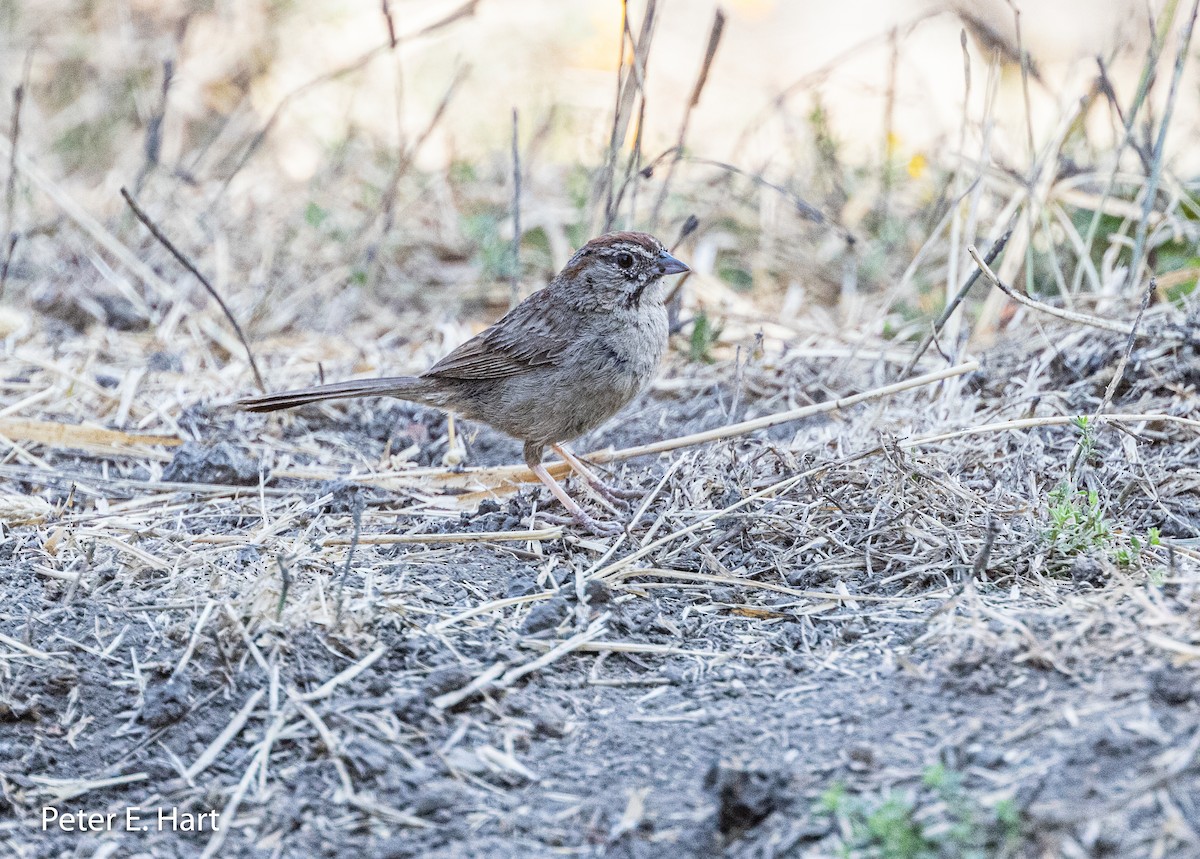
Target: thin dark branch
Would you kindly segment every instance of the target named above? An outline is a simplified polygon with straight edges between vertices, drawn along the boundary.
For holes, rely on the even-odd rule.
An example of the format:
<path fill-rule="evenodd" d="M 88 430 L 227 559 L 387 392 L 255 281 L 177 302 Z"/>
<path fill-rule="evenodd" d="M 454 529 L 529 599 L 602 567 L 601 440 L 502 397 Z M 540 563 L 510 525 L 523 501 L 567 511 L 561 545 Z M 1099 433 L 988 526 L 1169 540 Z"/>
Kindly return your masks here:
<path fill-rule="evenodd" d="M 423 28 L 410 36 L 401 37 L 401 42 L 429 35 L 458 21 L 474 14 L 481 0 L 469 0 L 442 18 Z"/>
<path fill-rule="evenodd" d="M 25 89 L 23 82 L 15 87 L 13 93 L 13 105 L 11 119 L 11 142 L 9 168 L 5 191 L 5 232 L 0 235 L 8 235 L 7 247 L 3 262 L 0 266 L 0 299 L 4 294 L 11 263 L 20 235 L 14 230 L 15 218 L 16 186 L 16 164 L 20 135 L 20 119 Z"/>
<path fill-rule="evenodd" d="M 786 188 L 770 181 L 760 175 L 728 163 L 710 159 L 686 155 L 682 160 L 693 163 L 706 165 L 749 178 L 757 184 L 772 190 L 789 200 L 799 215 L 807 220 L 831 227 L 849 246 L 857 243 L 857 237 L 847 229 L 833 221 L 798 195 Z M 642 172 L 644 176 L 662 156 L 661 156 L 649 167 L 645 168 Z"/>
<path fill-rule="evenodd" d="M 280 592 L 276 614 L 276 620 L 280 620 L 286 601 L 291 583 L 291 578 L 289 569 L 282 555 L 277 555 L 276 560 L 280 572 L 281 582 Z"/>
<path fill-rule="evenodd" d="M 911 374 L 916 365 L 982 274 L 982 269 L 976 267 L 943 311 L 919 345 L 900 373 L 898 379 L 904 379 Z M 986 254 L 985 261 L 990 266 L 1004 249 L 1012 234 L 1011 227 L 995 242 Z"/>
<path fill-rule="evenodd" d="M 162 141 L 162 134 L 169 98 L 169 93 L 174 75 L 174 61 L 170 58 L 163 60 L 163 74 L 158 108 L 147 122 L 144 145 L 144 160 L 134 183 L 135 192 L 140 192 L 148 175 L 160 164 Z"/>
<path fill-rule="evenodd" d="M 1032 115 L 1029 80 L 1032 63 L 1024 44 L 1021 26 L 1021 11 L 1012 0 L 1007 1 L 1013 13 L 1016 45 L 1021 70 L 1023 99 L 1026 117 L 1026 126 L 1027 144 L 1030 160 L 1034 160 L 1036 156 L 1036 148 L 1033 134 Z"/>
<path fill-rule="evenodd" d="M 599 189 L 605 193 L 605 230 L 608 230 L 608 215 L 613 205 L 613 192 L 612 181 L 615 168 L 616 153 L 618 149 L 618 133 L 620 128 L 622 99 L 624 93 L 625 79 L 623 75 L 627 40 L 632 42 L 628 19 L 628 0 L 622 0 L 622 23 L 619 42 L 615 97 L 614 101 L 613 120 L 605 163 L 601 177 Z"/>
<path fill-rule="evenodd" d="M 1106 63 L 1103 57 L 1097 55 L 1096 60 L 1099 71 L 1097 86 L 1111 107 L 1116 113 L 1119 121 L 1123 127 L 1128 127 L 1129 123 L 1123 110 L 1117 98 L 1116 92 L 1108 72 Z M 1151 169 L 1150 154 L 1135 141 L 1131 140 L 1130 145 L 1142 163 L 1144 171 L 1148 174 Z"/>
<path fill-rule="evenodd" d="M 799 215 L 807 220 L 820 224 L 830 223 L 829 219 L 818 209 L 793 192 L 764 178 L 760 175 L 728 163 L 706 158 L 694 157 L 686 157 L 689 162 L 711 166 L 749 178 L 757 184 L 775 191 L 790 200 Z"/>
<path fill-rule="evenodd" d="M 352 567 L 353 558 L 359 543 L 361 534 L 362 518 L 365 506 L 365 499 L 361 491 L 355 489 L 349 501 L 349 506 L 352 519 L 352 534 L 344 565 L 338 580 L 335 599 L 335 625 L 340 622 L 343 605 L 343 591 L 345 582 Z"/>
<path fill-rule="evenodd" d="M 10 135 L 11 143 L 8 174 L 5 191 L 5 207 L 6 215 L 5 224 L 6 232 L 11 232 L 13 228 L 15 205 L 16 180 L 17 172 L 16 164 L 20 139 L 21 126 L 20 122 L 22 105 L 24 100 L 25 86 L 23 82 L 14 88 L 10 128 Z"/>
<path fill-rule="evenodd" d="M 1105 205 L 1115 191 L 1121 156 L 1126 148 L 1131 145 L 1138 149 L 1135 142 L 1134 127 L 1139 112 L 1146 102 L 1157 75 L 1158 61 L 1177 8 L 1173 3 L 1169 8 L 1171 13 L 1160 29 L 1155 29 L 1153 19 L 1149 25 L 1152 36 L 1136 93 L 1129 109 L 1125 115 L 1123 135 L 1115 154 L 1113 170 L 1099 202 L 1094 210 L 1084 237 L 1084 243 L 1080 253 L 1081 260 L 1072 279 L 1072 291 L 1077 290 L 1082 280 L 1085 268 L 1082 258 L 1091 252 L 1100 224 Z"/>
<path fill-rule="evenodd" d="M 32 50 L 26 52 L 21 81 L 14 89 L 10 128 L 10 150 L 9 169 L 5 191 L 5 209 L 6 213 L 5 232 L 13 232 L 15 221 L 15 202 L 18 150 L 20 145 L 21 125 L 21 114 L 25 95 L 28 90 L 32 67 Z M 15 244 L 14 241 L 9 248 L 9 257 Z"/>
<path fill-rule="evenodd" d="M 653 159 L 639 171 L 642 177 L 647 179 L 651 177 L 661 162 L 679 151 L 676 146 L 672 146 L 661 153 Z"/>
<path fill-rule="evenodd" d="M 674 253 L 691 234 L 695 232 L 698 227 L 700 222 L 698 218 L 695 214 L 691 214 L 685 220 L 680 229 L 679 235 L 671 247 L 671 252 Z"/>
<path fill-rule="evenodd" d="M 443 95 L 425 128 L 417 138 L 407 156 L 407 161 L 411 163 L 442 120 L 458 88 L 468 76 L 472 67 L 468 65 L 463 65 L 457 69 L 454 76 Z"/>
<path fill-rule="evenodd" d="M 266 387 L 245 334 L 229 307 L 209 281 L 196 267 L 162 232 L 141 208 L 127 189 L 122 187 L 120 192 L 135 215 L 148 229 L 152 234 L 176 259 L 188 271 L 197 278 L 217 303 L 235 331 L 246 352 L 248 361 L 259 389 L 265 393 Z"/>
<path fill-rule="evenodd" d="M 1101 403 L 1095 413 L 1095 417 L 1099 417 L 1108 407 L 1112 400 L 1118 386 L 1122 380 L 1136 340 L 1137 333 L 1148 305 L 1157 288 L 1157 278 L 1151 277 L 1145 290 L 1136 316 L 1128 335 L 1123 353 L 1115 372 L 1107 387 Z"/>
<path fill-rule="evenodd" d="M 394 20 L 391 12 L 388 0 L 382 0 L 382 12 L 386 22 L 390 46 L 393 50 L 397 47 L 398 43 Z"/>
<path fill-rule="evenodd" d="M 1172 118 L 1181 78 L 1189 53 L 1194 26 L 1200 9 L 1200 0 L 1194 0 L 1189 16 L 1180 36 L 1178 49 L 1164 114 L 1159 126 L 1152 152 L 1151 168 L 1146 185 L 1143 190 L 1142 215 L 1137 224 L 1134 247 L 1129 272 L 1129 280 L 1132 284 L 1137 282 L 1147 239 L 1150 215 L 1156 200 L 1164 156 L 1165 139 Z"/>
<path fill-rule="evenodd" d="M 512 210 L 513 228 L 512 251 L 512 268 L 510 278 L 510 307 L 515 307 L 520 301 L 520 259 L 521 233 L 521 168 L 520 164 L 518 110 L 514 107 L 512 111 L 512 146 L 513 178 L 514 184 Z"/>
<path fill-rule="evenodd" d="M 884 102 L 884 132 L 882 144 L 883 148 L 881 155 L 881 191 L 878 207 L 881 219 L 885 222 L 888 216 L 895 177 L 892 163 L 896 137 L 895 132 L 895 109 L 899 59 L 899 45 L 898 30 L 893 27 L 889 39 L 889 57 L 887 85 Z"/>
<path fill-rule="evenodd" d="M 636 201 L 637 179 L 640 175 L 640 169 L 639 165 L 642 151 L 642 143 L 646 109 L 646 100 L 644 92 L 640 97 L 638 116 L 633 147 L 627 160 L 624 176 L 620 187 L 613 196 L 610 205 L 615 223 L 616 213 L 620 210 L 626 191 L 630 189 L 630 207 L 627 223 L 629 230 L 633 228 L 636 212 Z"/>
<path fill-rule="evenodd" d="M 635 98 L 640 93 L 644 96 L 648 57 L 652 43 L 656 18 L 657 0 L 648 0 L 643 18 L 639 37 L 635 42 L 628 20 L 627 3 L 623 3 L 623 15 L 622 38 L 617 76 L 618 87 L 608 151 L 597 185 L 596 200 L 604 199 L 603 220 L 603 232 L 610 230 L 616 218 L 616 208 L 614 186 L 615 173 L 621 145 L 626 136 Z M 632 63 L 629 72 L 625 73 L 625 39 L 633 46 Z"/>
<path fill-rule="evenodd" d="M 650 216 L 650 225 L 652 230 L 657 227 L 662 207 L 665 203 L 676 167 L 682 158 L 687 133 L 692 113 L 698 104 L 709 75 L 722 36 L 726 18 L 724 11 L 719 6 L 715 12 L 701 68 L 683 117 L 675 147 L 675 155 L 669 166 Z"/>
<path fill-rule="evenodd" d="M 1128 336 L 1134 329 L 1130 326 L 1107 318 L 1086 314 L 1047 304 L 1015 290 L 1012 286 L 1001 281 L 979 254 L 974 246 L 968 245 L 968 253 L 977 266 L 983 269 L 983 273 L 990 283 L 1018 304 L 1022 305 L 1054 317 L 1106 331 L 1114 332 Z M 1195 338 L 1188 329 L 1178 326 L 1157 329 L 1151 334 L 1142 334 L 1143 337 L 1152 336 L 1160 340 L 1170 340 L 1176 342 L 1194 342 Z"/>
<path fill-rule="evenodd" d="M 0 299 L 3 299 L 11 263 L 17 246 L 19 242 L 20 234 L 16 232 L 12 232 L 9 237 L 8 245 L 2 265 L 0 265 Z"/>

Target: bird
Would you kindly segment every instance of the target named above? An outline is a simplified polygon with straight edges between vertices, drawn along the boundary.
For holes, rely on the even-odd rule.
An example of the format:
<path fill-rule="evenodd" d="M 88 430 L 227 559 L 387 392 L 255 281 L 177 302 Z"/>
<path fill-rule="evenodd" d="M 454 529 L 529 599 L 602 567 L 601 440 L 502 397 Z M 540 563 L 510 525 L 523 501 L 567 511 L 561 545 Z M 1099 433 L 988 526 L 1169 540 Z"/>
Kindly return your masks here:
<path fill-rule="evenodd" d="M 628 404 L 653 379 L 668 343 L 668 316 L 661 279 L 691 270 L 650 233 L 617 230 L 592 239 L 579 249 L 547 286 L 531 294 L 488 328 L 460 345 L 420 375 L 359 379 L 239 399 L 238 406 L 253 412 L 269 412 L 332 399 L 386 396 L 437 408 L 488 425 L 523 442 L 523 457 L 530 470 L 563 506 L 574 523 L 602 536 L 621 533 L 621 526 L 596 521 L 578 505 L 542 464 L 545 450 L 549 447 L 610 503 L 622 494 L 608 486 L 564 444 L 598 427 Z"/>

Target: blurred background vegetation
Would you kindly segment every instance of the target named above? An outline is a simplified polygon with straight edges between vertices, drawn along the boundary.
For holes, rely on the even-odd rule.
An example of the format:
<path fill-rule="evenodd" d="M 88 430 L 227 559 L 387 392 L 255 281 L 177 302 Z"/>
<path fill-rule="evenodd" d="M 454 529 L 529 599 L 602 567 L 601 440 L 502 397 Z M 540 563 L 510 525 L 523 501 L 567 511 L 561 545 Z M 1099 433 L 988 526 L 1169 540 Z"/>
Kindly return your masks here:
<path fill-rule="evenodd" d="M 934 3 L 729 0 L 721 6 L 699 0 L 369 0 L 0 0 L 0 171 L 6 191 L 1 215 L 7 334 L 45 319 L 77 329 L 96 323 L 171 333 L 171 322 L 211 303 L 133 218 L 118 192 L 125 186 L 215 285 L 256 339 L 295 330 L 385 329 L 403 315 L 437 324 L 466 312 L 486 322 L 507 304 L 514 273 L 525 293 L 545 283 L 575 247 L 606 225 L 651 229 L 671 245 L 691 217 L 696 224 L 678 250 L 695 267 L 682 322 L 693 358 L 746 336 L 764 319 L 786 331 L 909 339 L 921 335 L 971 270 L 966 245 L 986 246 L 1014 227 L 1000 275 L 1045 300 L 1102 311 L 1135 297 L 1145 274 L 1161 275 L 1158 301 L 1188 302 L 1197 271 L 1197 78 L 1189 62 L 1189 7 L 1173 2 Z M 943 344 L 995 338 L 1011 321 L 1012 305 L 982 289 Z M 520 254 L 514 250 L 514 112 L 520 176 Z M 614 137 L 614 105 L 624 103 L 627 122 Z"/>

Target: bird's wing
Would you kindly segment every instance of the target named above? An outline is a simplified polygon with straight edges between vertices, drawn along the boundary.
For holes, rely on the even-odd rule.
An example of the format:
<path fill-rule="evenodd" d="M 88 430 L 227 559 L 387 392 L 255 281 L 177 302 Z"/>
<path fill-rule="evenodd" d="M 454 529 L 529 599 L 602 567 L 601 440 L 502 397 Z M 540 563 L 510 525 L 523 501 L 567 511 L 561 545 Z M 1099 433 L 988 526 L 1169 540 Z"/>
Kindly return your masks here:
<path fill-rule="evenodd" d="M 424 373 L 425 377 L 465 380 L 499 379 L 520 374 L 533 368 L 557 364 L 573 339 L 577 321 L 573 314 L 565 310 L 544 290 L 531 296 L 494 324 L 452 351 Z"/>

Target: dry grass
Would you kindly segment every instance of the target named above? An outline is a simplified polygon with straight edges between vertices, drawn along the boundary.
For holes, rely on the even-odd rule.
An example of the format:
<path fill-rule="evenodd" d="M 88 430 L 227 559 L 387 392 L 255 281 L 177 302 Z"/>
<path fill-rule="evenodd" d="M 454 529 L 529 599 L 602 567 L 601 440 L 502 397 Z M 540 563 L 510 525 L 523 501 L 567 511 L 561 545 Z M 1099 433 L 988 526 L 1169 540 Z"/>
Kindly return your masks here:
<path fill-rule="evenodd" d="M 578 200 L 563 192 L 582 171 L 537 159 L 538 131 L 518 154 L 522 220 L 508 219 L 510 164 L 471 176 L 417 171 L 414 158 L 455 99 L 451 84 L 421 134 L 398 152 L 352 138 L 304 191 L 305 207 L 284 193 L 258 198 L 251 180 L 276 181 L 264 150 L 288 100 L 265 119 L 241 106 L 223 117 L 194 177 L 151 163 L 140 180 L 139 202 L 228 305 L 227 317 L 113 199 L 97 206 L 16 121 L 0 148 L 14 195 L 0 319 L 0 530 L 9 604 L 0 614 L 0 717 L 60 757 L 34 772 L 22 749 L 6 749 L 0 781 L 16 822 L 0 828 L 16 844 L 33 844 L 30 822 L 43 802 L 214 807 L 227 825 L 193 846 L 208 856 L 294 847 L 283 806 L 300 783 L 323 803 L 318 830 L 349 839 L 448 829 L 437 813 L 388 780 L 393 770 L 441 774 L 478 792 L 465 838 L 508 837 L 521 804 L 567 806 L 534 827 L 574 849 L 692 825 L 646 807 L 635 780 L 608 830 L 585 820 L 582 776 L 506 702 L 569 685 L 575 695 L 612 693 L 627 721 L 582 704 L 573 720 L 616 741 L 634 725 L 713 724 L 718 707 L 686 696 L 658 712 L 684 675 L 716 685 L 766 678 L 757 716 L 785 735 L 789 708 L 815 691 L 945 680 L 963 662 L 1025 671 L 993 726 L 1005 748 L 1043 755 L 1026 769 L 972 772 L 997 797 L 1019 800 L 1028 843 L 1083 856 L 1093 834 L 1055 778 L 1076 765 L 1036 745 L 1064 719 L 1078 729 L 1094 712 L 1158 744 L 1099 806 L 1109 821 L 1132 821 L 1133 855 L 1195 848 L 1200 840 L 1171 789 L 1196 785 L 1196 703 L 1167 716 L 1148 708 L 1146 689 L 1112 691 L 1112 672 L 1169 665 L 1193 677 L 1200 652 L 1200 440 L 1197 206 L 1165 143 L 1191 33 L 1187 9 L 1168 4 L 1175 21 L 1160 21 L 1136 97 L 1119 113 L 1093 90 L 1073 100 L 1051 130 L 1019 117 L 1028 158 L 1017 168 L 994 159 L 1000 65 L 966 65 L 984 94 L 982 113 L 964 112 L 956 150 L 929 170 L 935 182 L 904 184 L 891 160 L 857 171 L 844 165 L 819 109 L 800 116 L 781 95 L 768 122 L 805 125 L 806 153 L 787 163 L 729 165 L 684 154 L 689 120 L 719 62 L 723 17 L 714 23 L 677 145 L 656 160 L 641 157 L 653 29 L 627 18 L 613 132 Z M 660 223 L 666 239 L 695 216 L 680 253 L 707 261 L 680 291 L 672 349 L 661 379 L 623 418 L 583 442 L 643 499 L 618 514 L 627 532 L 605 541 L 545 523 L 543 497 L 506 440 L 468 426 L 472 465 L 462 468 L 442 417 L 385 402 L 324 405 L 265 420 L 228 407 L 252 385 L 250 360 L 228 317 L 239 320 L 270 387 L 424 366 L 501 310 L 519 273 L 529 284 L 551 272 L 594 220 Z M 1108 109 L 1123 122 L 1120 146 L 1100 152 L 1082 119 Z M 747 839 L 808 839 L 780 814 Z M 939 315 L 976 267 L 985 275 L 958 312 Z M 824 179 L 806 188 L 792 179 L 806 158 L 821 160 Z M 1012 229 L 995 271 L 975 253 Z M 863 790 L 912 778 L 909 770 L 863 775 Z M 833 696 L 804 705 L 808 727 L 837 707 Z M 386 747 L 386 764 L 364 765 L 363 743 Z M 820 831 L 812 850 L 834 850 L 843 834 Z M 471 2 L 440 27 L 470 27 Z M 934 760 L 950 743 L 942 736 L 923 750 Z M 392 40 L 359 62 L 388 56 Z M 1152 91 L 1155 69 L 1171 90 Z"/>

